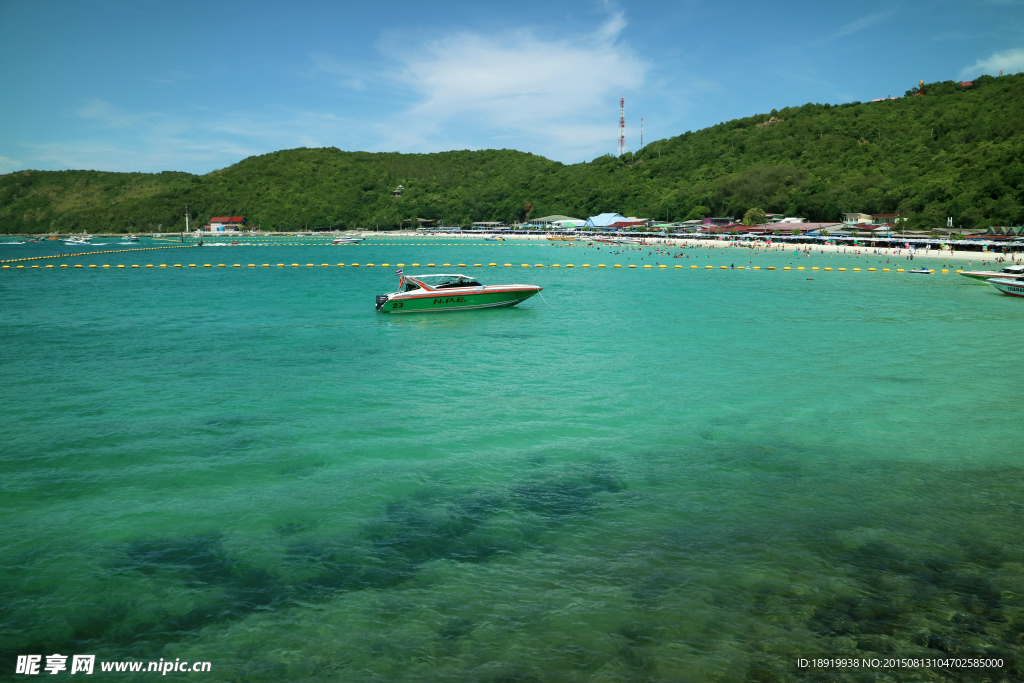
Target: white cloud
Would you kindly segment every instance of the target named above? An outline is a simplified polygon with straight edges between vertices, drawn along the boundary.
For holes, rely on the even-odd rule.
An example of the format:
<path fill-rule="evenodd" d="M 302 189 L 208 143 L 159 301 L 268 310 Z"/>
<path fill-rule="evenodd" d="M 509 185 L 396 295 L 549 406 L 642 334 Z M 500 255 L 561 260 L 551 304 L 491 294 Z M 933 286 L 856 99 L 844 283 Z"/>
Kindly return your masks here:
<path fill-rule="evenodd" d="M 23 163 L 0 155 L 0 174 L 6 174 L 11 173 L 23 167 Z"/>
<path fill-rule="evenodd" d="M 984 74 L 997 75 L 1001 69 L 1006 74 L 1016 73 L 1024 71 L 1024 48 L 1016 48 L 996 53 L 986 59 L 980 59 L 973 65 L 962 70 L 961 75 L 965 77 L 972 77 Z"/>
<path fill-rule="evenodd" d="M 836 38 L 852 34 L 868 28 L 893 14 L 895 9 L 886 11 L 874 13 L 844 25 L 832 38 Z"/>
<path fill-rule="evenodd" d="M 627 24 L 621 13 L 616 13 L 591 34 L 545 37 L 530 31 L 517 31 L 499 35 L 462 32 L 405 52 L 410 55 L 390 77 L 415 94 L 418 101 L 396 118 L 395 140 L 418 147 L 435 148 L 454 142 L 457 147 L 464 134 L 479 141 L 481 133 L 493 141 L 508 140 L 509 144 L 559 158 L 613 150 L 618 98 L 644 83 L 649 67 L 617 39 Z"/>

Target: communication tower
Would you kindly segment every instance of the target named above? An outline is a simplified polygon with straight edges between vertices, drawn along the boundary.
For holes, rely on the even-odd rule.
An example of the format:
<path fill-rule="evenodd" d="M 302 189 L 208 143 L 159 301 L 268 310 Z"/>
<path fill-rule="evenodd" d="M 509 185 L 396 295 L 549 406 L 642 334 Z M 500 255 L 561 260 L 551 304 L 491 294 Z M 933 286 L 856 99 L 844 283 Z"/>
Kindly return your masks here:
<path fill-rule="evenodd" d="M 624 106 L 624 98 L 620 98 L 620 115 L 619 128 L 618 149 L 617 156 L 621 157 L 626 151 L 625 127 Z"/>

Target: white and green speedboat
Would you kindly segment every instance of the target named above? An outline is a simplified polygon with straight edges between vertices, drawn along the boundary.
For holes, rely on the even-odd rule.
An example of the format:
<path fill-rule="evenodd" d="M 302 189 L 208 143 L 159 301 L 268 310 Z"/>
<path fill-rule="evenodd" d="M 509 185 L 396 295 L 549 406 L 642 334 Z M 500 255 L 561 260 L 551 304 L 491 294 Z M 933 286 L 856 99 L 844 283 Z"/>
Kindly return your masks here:
<path fill-rule="evenodd" d="M 376 295 L 376 307 L 379 312 L 398 313 L 437 312 L 507 307 L 513 306 L 533 296 L 542 290 L 540 286 L 526 284 L 484 285 L 472 277 L 460 274 L 434 274 L 430 275 L 401 276 L 398 291 L 388 294 Z"/>

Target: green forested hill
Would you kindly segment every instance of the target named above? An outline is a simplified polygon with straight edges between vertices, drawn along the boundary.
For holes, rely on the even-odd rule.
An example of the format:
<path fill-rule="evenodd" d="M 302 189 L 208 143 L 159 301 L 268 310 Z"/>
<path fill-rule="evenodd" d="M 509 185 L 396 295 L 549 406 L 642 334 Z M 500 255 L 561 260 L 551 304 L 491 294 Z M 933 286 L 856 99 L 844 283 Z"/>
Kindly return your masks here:
<path fill-rule="evenodd" d="M 966 88 L 954 82 L 926 84 L 921 95 L 916 88 L 899 100 L 831 106 L 810 104 L 737 120 L 653 143 L 621 158 L 605 156 L 588 163 L 566 165 L 529 154 L 506 150 L 461 151 L 427 154 L 343 152 L 335 148 L 287 150 L 251 158 L 203 176 L 174 172 L 154 174 L 81 171 L 26 171 L 0 176 L 0 232 L 106 231 L 181 230 L 186 203 L 196 223 L 217 215 L 242 215 L 265 229 L 396 227 L 405 218 L 440 218 L 450 225 L 482 220 L 521 220 L 528 215 L 566 214 L 583 217 L 607 211 L 674 221 L 706 214 L 740 216 L 750 207 L 817 220 L 838 220 L 844 211 L 906 214 L 916 228 L 944 227 L 947 215 L 964 228 L 1024 222 L 1024 74 L 997 78 L 982 77 Z M 406 189 L 401 199 L 390 193 L 400 182 Z"/>

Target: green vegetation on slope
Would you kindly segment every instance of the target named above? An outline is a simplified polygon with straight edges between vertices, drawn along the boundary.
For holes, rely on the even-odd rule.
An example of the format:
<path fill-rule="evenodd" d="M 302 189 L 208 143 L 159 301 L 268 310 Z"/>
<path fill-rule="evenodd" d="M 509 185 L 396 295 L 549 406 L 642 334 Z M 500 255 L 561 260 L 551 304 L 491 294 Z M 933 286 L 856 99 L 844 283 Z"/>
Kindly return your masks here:
<path fill-rule="evenodd" d="M 1024 222 L 1024 106 L 1024 74 L 997 78 L 983 76 L 966 88 L 954 82 L 933 83 L 898 100 L 838 105 L 809 104 L 737 120 L 652 143 L 635 153 L 570 166 L 512 150 L 457 151 L 431 154 L 343 152 L 335 148 L 287 150 L 255 157 L 203 176 L 172 172 L 155 174 L 78 171 L 26 171 L 0 176 L 0 232 L 32 232 L 182 230 L 186 203 L 196 224 L 218 215 L 243 215 L 264 229 L 392 228 L 416 218 L 442 219 L 449 225 L 485 220 L 520 221 L 530 215 L 564 214 L 584 217 L 607 211 L 677 221 L 707 213 L 740 217 L 751 207 L 818 220 L 839 220 L 843 211 L 904 214 L 916 228 L 944 227 L 948 215 L 964 229 Z M 406 186 L 402 198 L 391 195 L 398 183 Z"/>

